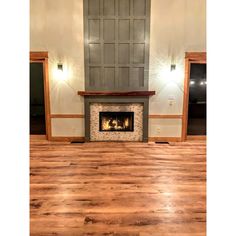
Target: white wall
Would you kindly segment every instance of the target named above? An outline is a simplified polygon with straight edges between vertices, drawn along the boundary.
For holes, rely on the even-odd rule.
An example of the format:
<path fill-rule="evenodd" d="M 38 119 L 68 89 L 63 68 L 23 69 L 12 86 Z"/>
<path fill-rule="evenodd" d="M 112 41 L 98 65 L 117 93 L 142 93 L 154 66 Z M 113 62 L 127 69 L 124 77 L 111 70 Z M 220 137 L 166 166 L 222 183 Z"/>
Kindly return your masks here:
<path fill-rule="evenodd" d="M 182 114 L 183 98 L 184 64 L 184 53 L 187 51 L 206 51 L 206 0 L 151 0 L 151 7 L 150 55 L 149 90 L 156 90 L 156 95 L 150 98 L 150 114 Z M 83 33 L 83 0 L 30 0 L 30 51 L 49 51 L 49 67 L 51 114 L 84 114 L 83 98 L 77 95 L 77 90 L 84 90 L 84 56 Z M 149 137 L 161 136 L 164 137 L 174 137 L 181 136 L 181 119 L 166 120 L 162 119 L 149 119 Z M 80 118 L 67 119 L 55 118 L 52 121 L 52 136 L 84 136 L 84 121 Z M 67 80 L 63 81 L 58 80 L 55 75 L 55 70 L 58 62 L 62 62 L 67 75 L 66 76 Z M 170 67 L 171 61 L 177 65 L 175 78 L 170 78 Z M 168 99 L 174 99 L 174 104 L 170 107 Z"/>
<path fill-rule="evenodd" d="M 150 42 L 150 55 L 149 90 L 156 90 L 156 95 L 150 98 L 150 114 L 168 114 L 181 115 L 183 107 L 184 64 L 185 52 L 196 51 L 197 52 L 206 51 L 206 4 L 205 0 L 152 0 L 151 5 L 151 19 Z M 182 125 L 181 119 L 168 120 L 158 119 L 159 120 L 151 119 L 149 121 L 149 136 L 152 137 L 158 136 L 167 137 L 180 137 Z M 176 64 L 176 70 L 173 75 L 171 75 L 170 68 L 171 63 Z M 169 100 L 174 100 L 173 105 L 169 105 Z"/>
<path fill-rule="evenodd" d="M 83 0 L 30 0 L 30 51 L 48 51 L 49 55 L 49 70 L 50 92 L 51 114 L 83 114 L 84 110 L 83 102 L 83 98 L 77 95 L 77 90 L 84 90 L 84 55 L 83 32 Z M 75 122 L 70 119 L 63 119 L 59 120 L 52 118 L 52 136 L 81 136 L 84 132 L 83 121 L 79 118 L 74 118 Z M 63 81 L 57 79 L 56 73 L 57 63 L 62 61 L 64 68 L 64 72 L 66 75 L 67 80 Z"/>

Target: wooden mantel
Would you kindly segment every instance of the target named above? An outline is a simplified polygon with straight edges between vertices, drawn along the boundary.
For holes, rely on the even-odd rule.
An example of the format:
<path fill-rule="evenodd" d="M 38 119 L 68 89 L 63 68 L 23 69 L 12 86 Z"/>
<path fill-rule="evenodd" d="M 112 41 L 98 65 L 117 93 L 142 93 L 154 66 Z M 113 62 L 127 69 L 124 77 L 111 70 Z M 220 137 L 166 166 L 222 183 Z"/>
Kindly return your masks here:
<path fill-rule="evenodd" d="M 150 96 L 155 95 L 155 91 L 78 91 L 78 95 L 83 96 Z"/>

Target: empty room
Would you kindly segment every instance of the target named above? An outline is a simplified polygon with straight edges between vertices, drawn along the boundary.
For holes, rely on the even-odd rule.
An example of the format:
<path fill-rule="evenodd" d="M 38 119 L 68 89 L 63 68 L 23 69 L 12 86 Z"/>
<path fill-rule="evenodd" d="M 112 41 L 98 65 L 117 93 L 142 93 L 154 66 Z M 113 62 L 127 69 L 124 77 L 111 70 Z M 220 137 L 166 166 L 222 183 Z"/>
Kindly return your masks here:
<path fill-rule="evenodd" d="M 30 108 L 30 236 L 78 236 L 82 235 L 145 236 L 206 236 L 206 139 L 207 133 L 206 120 L 207 98 L 206 7 L 206 0 L 30 0 L 29 58 Z"/>

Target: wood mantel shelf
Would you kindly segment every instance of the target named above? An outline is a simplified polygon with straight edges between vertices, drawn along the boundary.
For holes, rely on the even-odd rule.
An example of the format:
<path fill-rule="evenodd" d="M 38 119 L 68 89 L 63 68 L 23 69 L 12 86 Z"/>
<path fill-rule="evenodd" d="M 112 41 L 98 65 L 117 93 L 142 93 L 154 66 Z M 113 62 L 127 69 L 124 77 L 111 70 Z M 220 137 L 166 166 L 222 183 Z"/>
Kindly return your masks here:
<path fill-rule="evenodd" d="M 155 95 L 155 91 L 78 91 L 78 95 L 83 96 L 150 96 Z"/>

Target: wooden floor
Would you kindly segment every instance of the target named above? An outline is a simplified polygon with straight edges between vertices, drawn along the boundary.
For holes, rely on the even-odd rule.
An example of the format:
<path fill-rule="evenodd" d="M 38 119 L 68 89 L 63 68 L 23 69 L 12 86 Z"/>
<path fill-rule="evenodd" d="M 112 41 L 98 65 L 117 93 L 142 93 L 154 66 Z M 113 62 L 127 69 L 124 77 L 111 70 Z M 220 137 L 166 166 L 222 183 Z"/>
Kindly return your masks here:
<path fill-rule="evenodd" d="M 31 139 L 31 206 L 30 211 L 31 217 L 30 226 L 31 236 L 76 236 L 85 235 L 92 236 L 96 235 L 119 236 L 205 236 L 206 225 L 206 141 L 190 141 L 182 143 L 161 144 L 149 143 L 94 143 L 75 144 L 55 142 L 49 142 L 45 140 Z"/>

